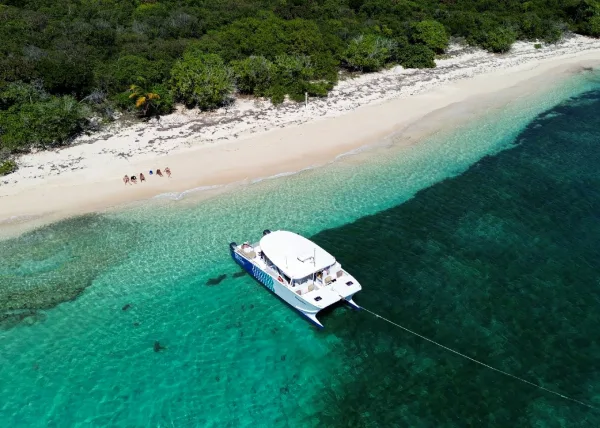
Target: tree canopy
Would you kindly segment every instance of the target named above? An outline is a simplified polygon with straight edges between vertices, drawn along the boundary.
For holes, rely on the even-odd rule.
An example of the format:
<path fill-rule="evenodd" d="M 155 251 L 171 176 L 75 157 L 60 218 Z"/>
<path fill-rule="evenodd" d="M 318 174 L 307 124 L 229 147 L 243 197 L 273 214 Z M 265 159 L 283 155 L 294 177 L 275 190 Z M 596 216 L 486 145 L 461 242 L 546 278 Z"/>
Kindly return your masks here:
<path fill-rule="evenodd" d="M 370 73 L 394 63 L 409 67 L 433 67 L 435 55 L 445 52 L 451 37 L 461 37 L 469 43 L 497 53 L 507 52 L 515 40 L 533 40 L 554 44 L 566 30 L 600 38 L 600 0 L 442 0 L 130 0 L 4 0 L 0 8 L 0 158 L 10 151 L 67 143 L 87 125 L 87 117 L 98 116 L 108 118 L 115 109 L 124 109 L 145 116 L 170 112 L 175 100 L 207 109 L 225 104 L 236 91 L 270 98 L 277 103 L 286 97 L 300 100 L 305 92 L 324 97 L 336 82 L 340 68 Z"/>
<path fill-rule="evenodd" d="M 193 49 L 184 54 L 183 58 L 174 64 L 171 74 L 171 82 L 176 99 L 190 106 L 197 106 L 204 110 L 218 107 L 225 104 L 231 96 L 234 90 L 234 82 L 231 68 L 225 65 L 221 57 L 215 54 L 204 54 Z"/>
<path fill-rule="evenodd" d="M 449 37 L 444 26 L 439 22 L 432 20 L 425 20 L 414 24 L 413 28 L 412 39 L 417 43 L 421 43 L 437 53 L 443 53 L 447 47 L 449 42 Z"/>

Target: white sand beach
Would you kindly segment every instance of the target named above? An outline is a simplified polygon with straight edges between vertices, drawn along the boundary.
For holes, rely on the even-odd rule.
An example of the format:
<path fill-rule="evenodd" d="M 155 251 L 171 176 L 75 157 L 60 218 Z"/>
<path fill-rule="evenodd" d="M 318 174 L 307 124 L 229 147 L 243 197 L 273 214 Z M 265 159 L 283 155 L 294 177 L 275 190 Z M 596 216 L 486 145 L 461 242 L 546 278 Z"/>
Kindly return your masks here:
<path fill-rule="evenodd" d="M 517 42 L 509 54 L 492 55 L 478 49 L 452 46 L 445 58 L 436 60 L 437 68 L 429 70 L 406 70 L 400 67 L 341 81 L 326 99 L 309 99 L 308 105 L 288 102 L 274 107 L 268 101 L 243 98 L 230 107 L 207 113 L 180 108 L 177 112 L 148 122 L 126 125 L 118 121 L 95 134 L 80 137 L 71 146 L 57 150 L 26 154 L 17 159 L 19 169 L 13 174 L 0 178 L 0 229 L 30 227 L 72 215 L 100 210 L 170 192 L 181 192 L 187 189 L 221 185 L 275 175 L 327 163 L 340 154 L 380 141 L 390 134 L 401 132 L 405 144 L 411 144 L 429 133 L 454 125 L 481 112 L 482 106 L 500 105 L 524 94 L 539 90 L 582 68 L 600 66 L 600 40 L 573 35 L 556 45 L 535 49 L 533 43 Z M 122 176 L 135 175 L 146 174 L 147 182 L 124 186 Z M 148 171 L 168 167 L 173 171 L 172 178 L 149 176 Z"/>

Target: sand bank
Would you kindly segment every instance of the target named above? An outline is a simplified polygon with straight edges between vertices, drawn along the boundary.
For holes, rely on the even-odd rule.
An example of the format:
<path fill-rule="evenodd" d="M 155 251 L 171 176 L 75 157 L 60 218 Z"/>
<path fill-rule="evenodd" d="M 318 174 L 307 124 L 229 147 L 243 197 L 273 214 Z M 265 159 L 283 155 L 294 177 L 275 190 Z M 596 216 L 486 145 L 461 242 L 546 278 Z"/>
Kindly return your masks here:
<path fill-rule="evenodd" d="M 328 163 L 338 155 L 378 141 L 393 133 L 402 133 L 403 144 L 411 144 L 428 134 L 472 118 L 485 109 L 543 89 L 583 67 L 600 66 L 600 41 L 582 37 L 573 37 L 555 46 L 535 50 L 532 43 L 517 43 L 509 55 L 490 55 L 478 49 L 453 47 L 447 58 L 438 60 L 434 70 L 405 70 L 401 67 L 342 81 L 327 98 L 310 100 L 308 105 L 289 103 L 276 107 L 265 101 L 240 99 L 231 107 L 208 113 L 181 110 L 159 120 L 127 126 L 116 124 L 99 133 L 79 138 L 76 145 L 60 150 L 27 154 L 18 159 L 20 170 L 0 180 L 0 231 L 23 229 L 76 214 L 97 211 L 162 194 L 175 194 L 193 188 L 210 187 L 270 176 Z M 148 182 L 125 186 L 121 180 L 124 174 L 137 175 L 144 171 Z M 174 171 L 172 178 L 149 177 L 148 170 L 168 166 Z"/>

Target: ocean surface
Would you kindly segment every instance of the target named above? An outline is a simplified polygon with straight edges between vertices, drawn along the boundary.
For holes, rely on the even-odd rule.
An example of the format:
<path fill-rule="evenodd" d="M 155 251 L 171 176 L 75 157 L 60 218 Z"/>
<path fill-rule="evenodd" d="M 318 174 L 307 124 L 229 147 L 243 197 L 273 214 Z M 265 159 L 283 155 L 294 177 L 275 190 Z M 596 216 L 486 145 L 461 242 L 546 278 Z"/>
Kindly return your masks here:
<path fill-rule="evenodd" d="M 600 409 L 600 74 L 587 70 L 546 91 L 488 111 L 459 129 L 441 132 L 414 146 L 404 148 L 393 136 L 373 150 L 347 156 L 325 167 L 243 186 L 206 200 L 155 200 L 126 210 L 69 219 L 0 243 L 0 424 L 7 427 L 396 427 L 600 427 L 600 410 L 583 406 L 478 365 L 362 311 L 336 307 L 319 316 L 326 328 L 319 331 L 239 269 L 227 253 L 229 241 L 258 240 L 263 229 L 290 229 L 310 237 L 335 255 L 364 286 L 355 299 L 359 305 L 429 338 L 487 364 Z"/>

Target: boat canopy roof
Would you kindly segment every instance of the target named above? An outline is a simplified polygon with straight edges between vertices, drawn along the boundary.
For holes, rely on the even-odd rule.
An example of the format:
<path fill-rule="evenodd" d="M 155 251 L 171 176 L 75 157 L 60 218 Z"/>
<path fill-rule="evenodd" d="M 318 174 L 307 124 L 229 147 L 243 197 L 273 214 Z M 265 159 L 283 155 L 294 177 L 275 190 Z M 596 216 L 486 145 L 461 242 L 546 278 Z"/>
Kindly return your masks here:
<path fill-rule="evenodd" d="M 287 231 L 274 231 L 262 237 L 260 244 L 261 249 L 268 258 L 286 275 L 292 279 L 300 279 L 322 270 L 334 264 L 336 261 L 334 257 L 323 249 L 311 241 L 295 233 Z"/>

